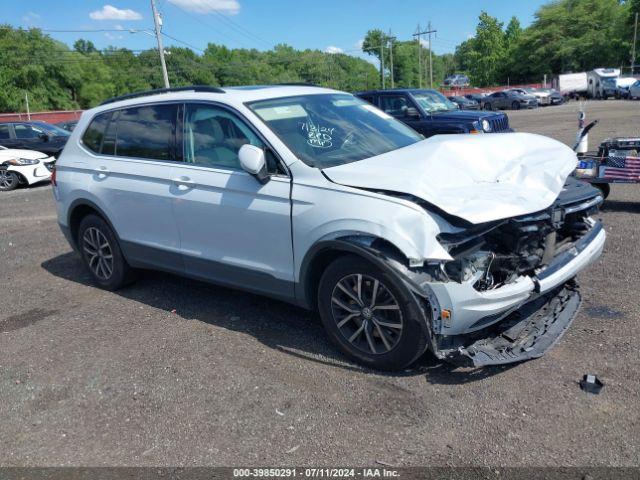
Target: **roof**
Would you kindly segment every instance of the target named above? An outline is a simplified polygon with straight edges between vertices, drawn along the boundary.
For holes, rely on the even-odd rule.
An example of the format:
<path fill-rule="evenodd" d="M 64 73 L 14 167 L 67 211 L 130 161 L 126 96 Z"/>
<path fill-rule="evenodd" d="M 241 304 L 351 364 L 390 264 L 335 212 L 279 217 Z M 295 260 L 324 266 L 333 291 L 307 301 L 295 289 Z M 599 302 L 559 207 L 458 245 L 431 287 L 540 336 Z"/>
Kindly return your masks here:
<path fill-rule="evenodd" d="M 430 92 L 438 92 L 434 89 L 418 88 L 395 88 L 393 89 L 381 89 L 364 91 L 356 92 L 356 95 L 376 94 L 387 93 L 407 93 Z"/>
<path fill-rule="evenodd" d="M 156 91 L 143 92 L 109 100 L 92 110 L 98 111 L 111 109 L 115 107 L 131 106 L 149 102 L 164 101 L 199 100 L 212 100 L 233 105 L 254 101 L 302 95 L 334 93 L 344 93 L 327 88 L 305 85 L 258 85 L 256 86 L 221 87 L 182 87 L 175 89 L 163 89 Z"/>

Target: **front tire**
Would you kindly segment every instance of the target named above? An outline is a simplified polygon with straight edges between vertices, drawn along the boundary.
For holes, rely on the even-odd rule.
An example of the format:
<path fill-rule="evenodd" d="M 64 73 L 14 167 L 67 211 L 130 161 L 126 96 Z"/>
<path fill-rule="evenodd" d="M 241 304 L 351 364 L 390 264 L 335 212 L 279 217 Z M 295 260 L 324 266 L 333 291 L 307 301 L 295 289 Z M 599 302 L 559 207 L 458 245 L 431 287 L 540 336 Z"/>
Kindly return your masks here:
<path fill-rule="evenodd" d="M 355 256 L 340 257 L 327 267 L 321 278 L 318 293 L 318 310 L 327 333 L 335 345 L 348 356 L 367 367 L 382 370 L 398 370 L 408 366 L 426 351 L 428 334 L 421 309 L 408 291 L 390 274 Z"/>
<path fill-rule="evenodd" d="M 116 235 L 105 221 L 97 215 L 87 215 L 81 222 L 78 230 L 77 243 L 85 265 L 96 285 L 106 290 L 116 290 L 130 283 L 134 279 L 132 270 L 126 261 L 119 246 Z"/>
<path fill-rule="evenodd" d="M 515 110 L 519 110 L 521 107 L 520 103 L 516 101 L 515 100 L 512 104 L 512 109 Z"/>
<path fill-rule="evenodd" d="M 492 107 L 491 103 L 485 103 L 484 108 L 484 109 L 488 111 L 492 111 Z"/>
<path fill-rule="evenodd" d="M 4 169 L 0 169 L 0 191 L 9 191 L 13 190 L 17 188 L 20 182 L 20 178 L 15 172 L 9 171 L 3 168 Z"/>
<path fill-rule="evenodd" d="M 592 185 L 598 188 L 601 192 L 603 196 L 603 199 L 607 199 L 610 194 L 611 189 L 610 184 L 602 183 L 596 183 Z"/>

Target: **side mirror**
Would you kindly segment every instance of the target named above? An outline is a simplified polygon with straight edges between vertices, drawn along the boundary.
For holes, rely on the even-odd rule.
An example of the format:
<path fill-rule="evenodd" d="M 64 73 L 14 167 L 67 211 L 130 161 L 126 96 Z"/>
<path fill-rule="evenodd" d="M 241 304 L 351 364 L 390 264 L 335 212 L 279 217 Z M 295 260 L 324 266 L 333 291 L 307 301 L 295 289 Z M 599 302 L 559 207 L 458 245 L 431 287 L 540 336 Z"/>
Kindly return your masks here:
<path fill-rule="evenodd" d="M 242 167 L 245 171 L 252 175 L 263 184 L 269 180 L 269 176 L 267 172 L 266 157 L 264 150 L 256 146 L 248 144 L 244 144 L 239 151 L 239 160 Z"/>
<path fill-rule="evenodd" d="M 43 141 L 45 142 L 49 141 L 49 135 L 45 133 L 39 133 L 38 137 Z"/>
<path fill-rule="evenodd" d="M 405 116 L 411 118 L 420 118 L 420 115 L 418 111 L 415 107 L 407 107 L 405 110 Z"/>

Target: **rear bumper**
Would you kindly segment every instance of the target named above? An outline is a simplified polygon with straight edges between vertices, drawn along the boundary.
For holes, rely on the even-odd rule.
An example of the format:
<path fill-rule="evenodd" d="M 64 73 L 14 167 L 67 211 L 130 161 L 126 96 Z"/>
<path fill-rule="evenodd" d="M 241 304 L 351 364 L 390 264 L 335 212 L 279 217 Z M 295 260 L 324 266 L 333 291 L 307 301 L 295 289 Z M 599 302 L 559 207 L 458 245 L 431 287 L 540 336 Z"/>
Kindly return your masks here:
<path fill-rule="evenodd" d="M 58 223 L 59 227 L 61 230 L 65 238 L 71 247 L 75 250 L 77 250 L 70 227 L 63 225 L 60 223 Z"/>
<path fill-rule="evenodd" d="M 457 335 L 468 334 L 485 328 L 502 320 L 518 308 L 540 296 L 562 286 L 599 257 L 603 249 L 606 237 L 606 233 L 600 222 L 594 222 L 590 231 L 573 245 L 571 249 L 557 256 L 549 265 L 537 272 L 536 276 L 524 276 L 509 284 L 495 289 L 481 292 L 473 288 L 476 278 L 464 283 L 448 282 L 427 284 L 433 295 L 437 300 L 440 310 L 447 309 L 450 313 L 450 318 L 441 321 L 439 335 Z"/>

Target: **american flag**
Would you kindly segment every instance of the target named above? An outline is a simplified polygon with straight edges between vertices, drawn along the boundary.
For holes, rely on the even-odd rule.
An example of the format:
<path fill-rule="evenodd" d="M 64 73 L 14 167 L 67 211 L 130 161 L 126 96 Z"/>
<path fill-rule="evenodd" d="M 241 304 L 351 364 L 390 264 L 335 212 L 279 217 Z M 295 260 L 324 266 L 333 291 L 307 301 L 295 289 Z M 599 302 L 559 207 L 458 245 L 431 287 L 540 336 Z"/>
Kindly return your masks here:
<path fill-rule="evenodd" d="M 622 157 L 624 156 L 615 155 L 617 156 L 609 156 L 606 161 L 605 165 L 601 166 L 600 178 L 612 180 L 640 181 L 640 157 L 633 156 Z"/>

